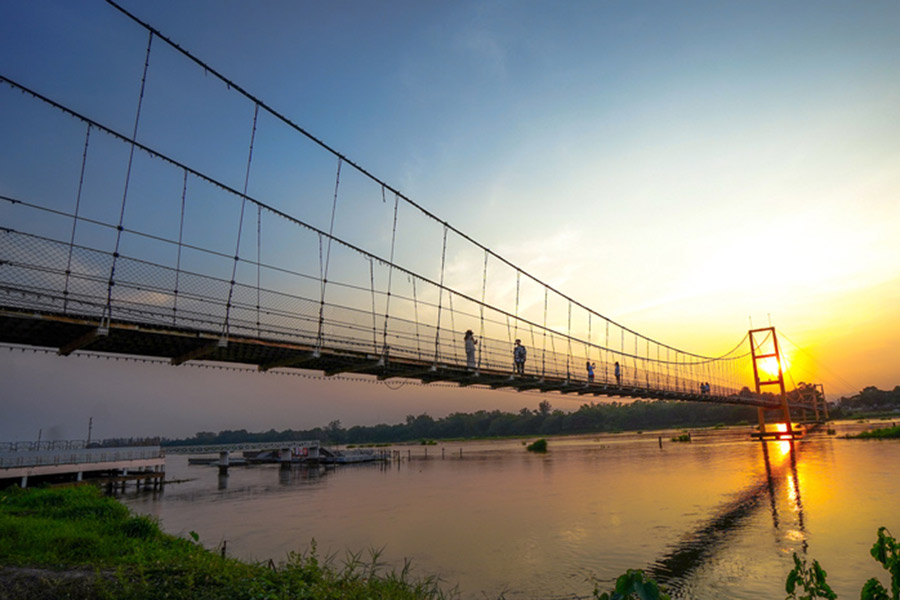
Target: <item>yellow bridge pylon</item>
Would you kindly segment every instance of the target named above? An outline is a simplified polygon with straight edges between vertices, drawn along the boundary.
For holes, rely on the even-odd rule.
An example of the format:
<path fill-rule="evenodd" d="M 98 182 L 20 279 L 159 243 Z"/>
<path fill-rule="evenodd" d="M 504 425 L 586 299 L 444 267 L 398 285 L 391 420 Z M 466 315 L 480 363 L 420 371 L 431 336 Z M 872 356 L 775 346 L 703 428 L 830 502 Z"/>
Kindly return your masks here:
<path fill-rule="evenodd" d="M 753 435 L 761 440 L 770 439 L 791 439 L 802 436 L 803 428 L 793 428 L 784 382 L 783 363 L 779 348 L 776 332 L 774 327 L 749 330 L 749 335 L 756 394 L 763 394 L 763 388 L 771 386 L 778 386 L 783 421 L 772 431 L 767 431 L 765 409 L 758 406 L 759 432 Z"/>

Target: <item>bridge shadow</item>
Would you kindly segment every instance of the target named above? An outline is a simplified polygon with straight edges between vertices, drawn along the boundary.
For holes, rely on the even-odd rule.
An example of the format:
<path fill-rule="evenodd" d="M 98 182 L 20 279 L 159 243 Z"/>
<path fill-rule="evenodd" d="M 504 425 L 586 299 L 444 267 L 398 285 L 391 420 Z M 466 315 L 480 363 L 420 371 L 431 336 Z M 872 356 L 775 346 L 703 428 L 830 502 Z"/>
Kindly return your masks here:
<path fill-rule="evenodd" d="M 796 516 L 796 525 L 800 532 L 802 551 L 806 553 L 807 547 L 804 515 L 797 469 L 797 447 L 793 441 L 775 442 L 787 446 L 787 460 L 773 465 L 769 443 L 761 443 L 765 473 L 759 480 L 737 494 L 734 499 L 721 505 L 712 518 L 702 523 L 695 529 L 687 533 L 675 547 L 648 567 L 647 571 L 654 579 L 674 590 L 702 565 L 708 564 L 713 557 L 740 532 L 743 524 L 760 510 L 767 509 L 772 519 L 773 533 L 782 529 L 786 525 L 778 510 L 778 500 L 786 486 L 792 489 L 786 490 Z"/>

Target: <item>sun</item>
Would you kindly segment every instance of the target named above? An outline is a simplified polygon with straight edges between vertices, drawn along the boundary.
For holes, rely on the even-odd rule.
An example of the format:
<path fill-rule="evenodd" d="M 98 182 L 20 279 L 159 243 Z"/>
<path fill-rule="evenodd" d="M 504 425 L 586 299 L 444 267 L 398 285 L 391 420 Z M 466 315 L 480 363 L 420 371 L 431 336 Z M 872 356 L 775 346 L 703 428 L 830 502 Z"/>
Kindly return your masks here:
<path fill-rule="evenodd" d="M 759 370 L 773 380 L 777 379 L 779 375 L 779 360 L 775 357 L 768 357 L 763 359 L 759 360 L 758 365 Z M 782 375 L 788 371 L 790 363 L 787 358 L 782 354 L 780 358 L 780 364 Z"/>

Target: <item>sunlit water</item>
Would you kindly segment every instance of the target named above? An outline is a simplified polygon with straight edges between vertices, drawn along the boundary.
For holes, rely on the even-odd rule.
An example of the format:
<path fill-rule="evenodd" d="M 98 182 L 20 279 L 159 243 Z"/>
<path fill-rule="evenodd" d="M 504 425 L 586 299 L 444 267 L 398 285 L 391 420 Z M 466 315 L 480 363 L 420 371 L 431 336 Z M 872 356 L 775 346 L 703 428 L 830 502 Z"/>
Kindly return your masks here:
<path fill-rule="evenodd" d="M 880 525 L 900 535 L 900 443 L 847 440 L 816 433 L 795 444 L 750 442 L 747 427 L 695 433 L 692 443 L 672 443 L 668 439 L 677 432 L 653 433 L 551 438 L 547 455 L 527 453 L 521 441 L 455 442 L 426 447 L 397 446 L 404 460 L 387 465 L 349 465 L 333 469 L 280 471 L 276 465 L 233 467 L 224 481 L 213 466 L 188 466 L 186 457 L 169 456 L 166 477 L 191 481 L 167 485 L 163 494 L 128 492 L 123 499 L 136 511 L 158 516 L 167 532 L 184 536 L 195 530 L 206 547 L 215 548 L 227 541 L 227 554 L 245 559 L 281 561 L 289 551 L 306 550 L 313 538 L 322 554 L 383 548 L 381 560 L 396 568 L 411 558 L 415 574 L 438 574 L 449 588 L 457 584 L 462 598 L 552 599 L 590 597 L 594 578 L 603 590 L 627 568 L 643 568 L 668 585 L 673 598 L 719 599 L 784 598 L 784 582 L 795 552 L 820 561 L 840 598 L 856 598 L 865 579 L 886 574 L 868 554 Z M 855 426 L 838 426 L 839 436 Z"/>

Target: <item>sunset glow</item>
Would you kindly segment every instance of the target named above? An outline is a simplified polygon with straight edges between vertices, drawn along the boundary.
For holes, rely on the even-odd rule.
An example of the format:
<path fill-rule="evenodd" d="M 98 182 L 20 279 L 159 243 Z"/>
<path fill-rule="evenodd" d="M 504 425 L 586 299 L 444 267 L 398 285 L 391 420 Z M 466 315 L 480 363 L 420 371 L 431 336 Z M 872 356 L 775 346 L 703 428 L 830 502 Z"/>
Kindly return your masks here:
<path fill-rule="evenodd" d="M 807 2 L 746 8 L 739 4 L 668 6 L 596 3 L 561 6 L 529 2 L 519 11 L 504 3 L 342 5 L 273 1 L 264 12 L 251 3 L 122 1 L 125 7 L 293 122 L 435 215 L 432 231 L 412 209 L 396 218 L 403 232 L 393 248 L 392 196 L 381 189 L 346 198 L 364 179 L 344 168 L 336 195 L 335 160 L 303 154 L 270 117 L 262 116 L 248 169 L 254 102 L 217 96 L 229 87 L 193 70 L 154 42 L 137 136 L 151 148 L 173 139 L 186 144 L 174 154 L 297 219 L 335 231 L 433 281 L 441 280 L 476 300 L 484 295 L 504 311 L 575 338 L 573 346 L 590 360 L 647 350 L 579 314 L 571 323 L 568 302 L 546 303 L 525 271 L 606 318 L 668 346 L 707 357 L 729 353 L 750 330 L 771 325 L 778 330 L 785 384 L 821 382 L 830 401 L 872 385 L 889 390 L 900 382 L 900 274 L 900 167 L 900 9 L 894 4 L 822 6 Z M 285 419 L 293 426 L 390 422 L 427 410 L 436 417 L 464 408 L 518 410 L 535 399 L 477 388 L 450 391 L 427 386 L 397 390 L 330 380 L 257 376 L 233 385 L 190 371 L 144 375 L 147 384 L 132 389 L 133 375 L 104 363 L 59 369 L 77 374 L 70 382 L 43 377 L 35 357 L 0 362 L 0 375 L 15 399 L 2 426 L 10 438 L 51 414 L 61 432 L 91 411 L 108 410 L 109 435 L 156 434 L 158 429 L 270 428 Z M 0 72 L 119 131 L 132 130 L 147 41 L 106 3 L 10 2 L 0 23 Z M 11 146 L 0 158 L 0 194 L 42 202 L 51 197 L 63 213 L 74 209 L 84 142 L 83 126 L 60 116 L 38 121 L 35 137 L 67 152 L 56 178 L 41 177 L 28 167 L 40 146 Z M 180 215 L 182 184 L 147 175 L 128 189 L 150 201 L 124 210 L 126 229 L 136 221 L 162 237 L 178 239 L 178 223 L 161 220 L 163 206 Z M 121 202 L 123 171 L 105 172 L 115 153 L 92 131 L 84 183 L 85 216 L 93 219 L 99 202 Z M 21 94 L 5 89 L 0 121 L 2 139 L 25 140 L 21 125 L 34 116 Z M 491 262 L 493 280 L 484 286 L 482 246 L 450 246 L 442 260 L 442 221 L 506 259 L 507 277 Z M 320 252 L 285 236 L 252 243 L 252 231 L 241 238 L 239 251 L 308 257 Z M 222 212 L 194 228 L 210 238 L 223 258 L 234 256 L 236 243 Z M 418 289 L 416 320 L 432 328 L 441 296 Z M 196 398 L 197 416 L 174 420 L 148 406 L 183 407 L 185 397 Z M 449 322 L 449 349 L 481 316 L 476 301 L 470 302 L 470 323 Z M 245 401 L 256 385 L 267 390 L 272 411 L 247 411 Z M 752 360 L 729 366 L 741 386 L 754 386 Z M 187 201 L 214 203 L 216 195 L 193 183 L 186 186 Z M 760 378 L 776 379 L 780 365 L 770 358 L 758 363 Z M 576 409 L 584 399 L 572 393 L 553 401 L 563 410 Z M 543 338 L 529 330 L 523 337 L 533 361 Z M 505 321 L 499 318 L 495 338 L 512 346 Z M 162 379 L 173 388 L 161 400 L 152 393 Z M 51 411 L 44 404 L 60 394 L 71 401 Z M 373 304 L 366 285 L 357 290 L 361 305 Z M 76 244 L 92 226 L 78 224 Z M 394 272 L 394 285 L 410 285 Z"/>
<path fill-rule="evenodd" d="M 758 366 L 761 372 L 766 375 L 769 380 L 776 380 L 781 372 L 783 372 L 780 367 L 779 362 L 775 357 L 771 357 L 758 361 Z"/>

